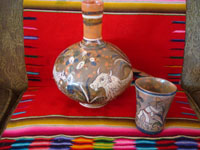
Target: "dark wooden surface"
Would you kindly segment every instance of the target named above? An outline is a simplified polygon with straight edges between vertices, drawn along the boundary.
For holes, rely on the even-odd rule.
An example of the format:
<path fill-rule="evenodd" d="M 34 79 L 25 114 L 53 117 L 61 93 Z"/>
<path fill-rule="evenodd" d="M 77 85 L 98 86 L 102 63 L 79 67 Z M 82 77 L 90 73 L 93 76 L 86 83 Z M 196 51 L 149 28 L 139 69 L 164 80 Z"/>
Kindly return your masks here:
<path fill-rule="evenodd" d="M 190 98 L 190 102 L 195 110 L 199 117 L 200 118 L 200 68 L 200 0 L 187 0 L 186 22 L 186 42 L 184 54 L 184 64 L 182 76 L 182 86 L 188 93 Z"/>
<path fill-rule="evenodd" d="M 23 32 L 23 0 L 1 0 L 0 3 L 0 95 L 0 135 L 7 121 L 8 121 L 9 117 L 15 108 L 22 93 L 27 87 L 27 79 L 24 60 L 24 55 Z"/>

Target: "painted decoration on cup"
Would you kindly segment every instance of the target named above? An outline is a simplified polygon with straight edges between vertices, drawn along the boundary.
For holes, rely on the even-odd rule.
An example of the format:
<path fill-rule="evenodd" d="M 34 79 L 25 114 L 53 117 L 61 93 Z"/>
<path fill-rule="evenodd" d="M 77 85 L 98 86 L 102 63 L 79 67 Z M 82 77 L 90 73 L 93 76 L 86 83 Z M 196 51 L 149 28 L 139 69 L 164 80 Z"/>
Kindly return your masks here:
<path fill-rule="evenodd" d="M 136 106 L 136 124 L 138 129 L 145 133 L 150 134 L 154 134 L 158 133 L 162 131 L 164 127 L 165 118 L 169 109 L 174 96 L 175 96 L 176 90 L 177 89 L 175 85 L 168 81 L 163 79 L 151 77 L 144 77 L 136 80 L 135 84 L 136 88 L 136 97 L 137 101 Z"/>

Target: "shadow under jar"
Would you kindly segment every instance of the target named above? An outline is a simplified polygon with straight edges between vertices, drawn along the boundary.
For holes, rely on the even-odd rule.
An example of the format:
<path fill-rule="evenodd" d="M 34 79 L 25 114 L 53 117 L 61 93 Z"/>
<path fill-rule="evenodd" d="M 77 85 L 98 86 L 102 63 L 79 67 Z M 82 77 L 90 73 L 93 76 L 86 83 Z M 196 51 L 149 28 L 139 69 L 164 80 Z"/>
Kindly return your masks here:
<path fill-rule="evenodd" d="M 58 87 L 64 94 L 73 99 L 79 102 L 82 106 L 90 108 L 98 108 L 103 106 L 120 94 L 129 86 L 133 78 L 132 67 L 126 55 L 118 48 L 114 45 L 106 42 L 102 40 L 101 32 L 102 30 L 103 4 L 103 0 L 84 0 L 82 3 L 83 29 L 84 29 L 83 40 L 70 46 L 61 53 L 57 58 L 54 65 L 53 71 L 53 75 L 56 83 Z"/>

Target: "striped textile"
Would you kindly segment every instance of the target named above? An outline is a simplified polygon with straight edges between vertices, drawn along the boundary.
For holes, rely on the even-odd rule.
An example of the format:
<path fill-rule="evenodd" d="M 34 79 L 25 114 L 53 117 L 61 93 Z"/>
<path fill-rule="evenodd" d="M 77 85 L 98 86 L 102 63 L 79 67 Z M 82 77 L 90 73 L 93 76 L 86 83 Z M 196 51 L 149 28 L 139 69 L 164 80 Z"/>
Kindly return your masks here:
<path fill-rule="evenodd" d="M 174 118 L 168 119 L 165 125 L 165 129 L 159 134 L 152 136 L 142 133 L 137 129 L 135 123 L 134 118 L 118 117 L 111 117 L 101 116 L 97 117 L 79 116 L 73 117 L 75 116 L 44 116 L 40 117 L 35 117 L 21 118 L 16 120 L 12 120 L 8 125 L 6 130 L 3 135 L 3 137 L 8 137 L 12 138 L 12 137 L 35 136 L 50 136 L 57 135 L 61 134 L 74 136 L 76 135 L 99 136 L 110 136 L 141 137 L 160 137 L 181 135 L 194 136 L 200 136 L 200 124 L 197 120 L 187 119 L 178 119 Z"/>
<path fill-rule="evenodd" d="M 142 70 L 153 76 L 164 78 L 176 84 L 178 90 L 168 113 L 164 130 L 160 133 L 156 135 L 148 135 L 140 132 L 136 127 L 134 121 L 136 108 L 136 102 L 134 80 L 131 87 L 127 89 L 123 95 L 112 101 L 104 107 L 99 109 L 88 109 L 81 106 L 76 102 L 68 98 L 59 91 L 52 78 L 52 68 L 55 60 L 59 53 L 71 44 L 82 40 L 81 15 L 76 13 L 45 11 L 25 10 L 24 15 L 24 39 L 26 67 L 29 83 L 29 85 L 5 130 L 0 141 L 0 150 L 61 150 L 74 149 L 78 150 L 85 149 L 89 150 L 92 149 L 99 150 L 103 149 L 130 150 L 161 150 L 165 149 L 194 150 L 200 149 L 200 124 L 195 113 L 191 108 L 187 98 L 183 90 L 180 86 L 180 79 L 182 70 L 185 35 L 185 16 L 177 15 L 131 15 L 132 14 L 123 15 L 119 14 L 115 15 L 104 15 L 103 36 L 104 39 L 117 45 L 128 55 L 133 66 Z M 135 79 L 136 78 L 149 75 L 141 71 L 133 69 Z M 185 1 L 162 1 L 173 4 L 185 4 Z M 148 2 L 161 3 L 162 0 L 152 1 L 137 1 L 138 4 Z M 31 7 L 34 1 L 24 0 L 25 7 L 30 1 Z M 55 1 L 45 1 L 45 4 L 55 2 Z M 59 4 L 69 1 L 56 1 Z"/>
<path fill-rule="evenodd" d="M 170 150 L 174 149 L 185 150 L 196 150 L 200 149 L 200 138 L 198 137 L 187 137 L 179 136 L 167 138 L 156 138 L 152 139 L 140 138 L 123 138 L 125 137 L 118 138 L 112 137 L 114 138 L 102 137 L 94 137 L 96 138 L 82 136 L 78 137 L 59 136 L 55 136 L 53 137 L 37 137 L 33 138 L 31 137 L 27 137 L 15 139 L 4 139 L 0 141 L 0 150 L 14 149 L 27 150 L 82 150 L 111 150 L 109 149 L 118 150 Z"/>
<path fill-rule="evenodd" d="M 104 10 L 107 12 L 127 12 L 152 13 L 185 13 L 186 7 L 185 2 L 186 4 L 186 0 L 104 0 L 105 4 L 104 5 Z M 75 11 L 80 11 L 81 7 L 81 0 L 71 0 L 67 1 L 59 0 L 24 0 L 24 8 L 27 9 L 37 9 L 56 10 Z"/>

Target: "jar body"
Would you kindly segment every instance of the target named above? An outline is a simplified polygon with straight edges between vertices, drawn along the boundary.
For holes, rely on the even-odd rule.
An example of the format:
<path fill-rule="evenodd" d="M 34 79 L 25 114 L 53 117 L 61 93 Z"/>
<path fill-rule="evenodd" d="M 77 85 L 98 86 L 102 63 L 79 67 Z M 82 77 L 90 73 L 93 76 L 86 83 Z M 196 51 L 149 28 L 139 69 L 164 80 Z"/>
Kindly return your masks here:
<path fill-rule="evenodd" d="M 60 90 L 69 97 L 77 101 L 82 105 L 86 107 L 93 108 L 98 108 L 104 106 L 109 101 L 113 99 L 117 96 L 121 94 L 130 84 L 132 80 L 133 76 L 132 69 L 131 65 L 126 55 L 122 53 L 120 49 L 113 45 L 114 44 L 107 43 L 101 40 L 93 42 L 82 41 L 74 44 L 66 49 L 60 54 L 56 60 L 53 70 L 53 75 L 57 85 Z"/>

